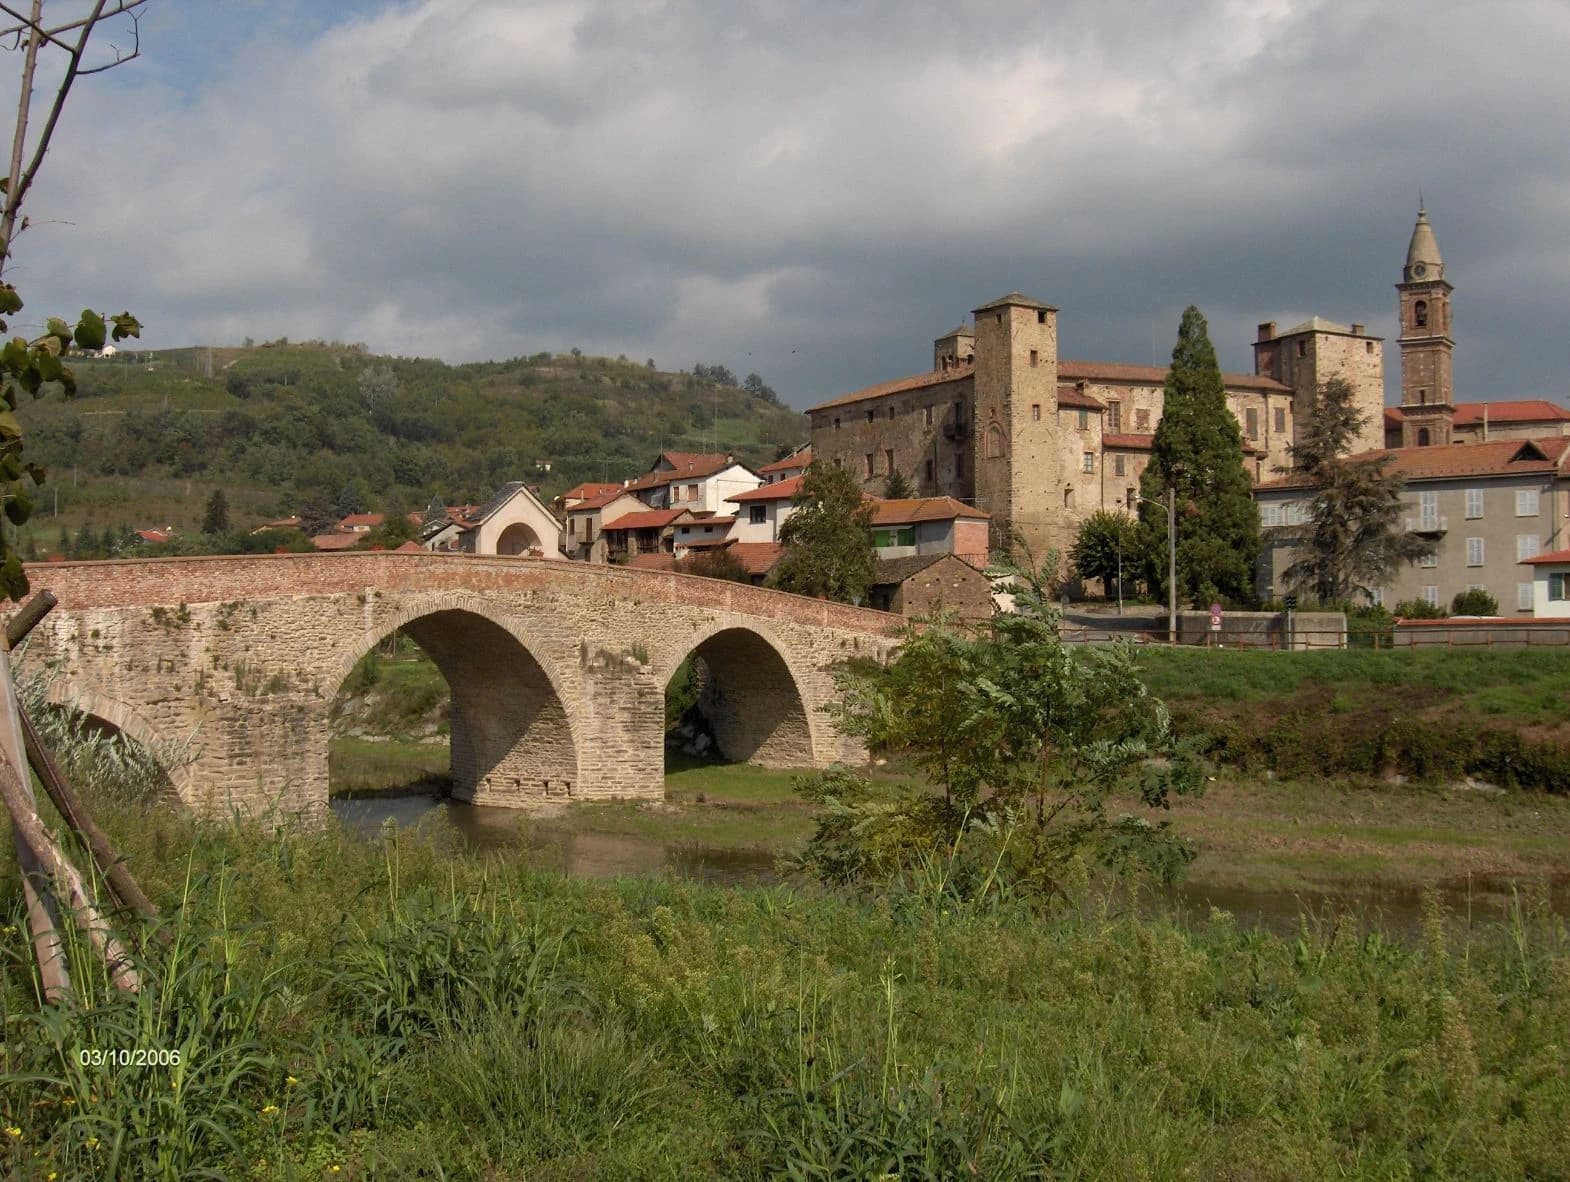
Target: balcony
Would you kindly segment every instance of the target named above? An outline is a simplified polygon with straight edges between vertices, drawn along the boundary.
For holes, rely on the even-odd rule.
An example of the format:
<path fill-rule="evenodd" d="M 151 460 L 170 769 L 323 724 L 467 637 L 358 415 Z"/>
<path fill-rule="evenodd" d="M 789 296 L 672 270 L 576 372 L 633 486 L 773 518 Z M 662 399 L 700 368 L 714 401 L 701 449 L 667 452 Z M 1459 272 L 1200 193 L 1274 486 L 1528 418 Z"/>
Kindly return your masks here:
<path fill-rule="evenodd" d="M 1421 515 L 1416 517 L 1406 517 L 1404 524 L 1406 531 L 1422 535 L 1442 535 L 1448 531 L 1447 517 L 1443 515 Z"/>

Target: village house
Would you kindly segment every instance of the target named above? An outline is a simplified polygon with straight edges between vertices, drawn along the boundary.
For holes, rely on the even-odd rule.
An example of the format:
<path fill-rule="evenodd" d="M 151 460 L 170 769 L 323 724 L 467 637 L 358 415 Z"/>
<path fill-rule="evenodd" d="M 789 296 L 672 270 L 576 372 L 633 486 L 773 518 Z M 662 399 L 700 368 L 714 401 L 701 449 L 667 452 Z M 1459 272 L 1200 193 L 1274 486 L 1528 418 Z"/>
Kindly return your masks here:
<path fill-rule="evenodd" d="M 647 509 L 645 503 L 619 485 L 609 485 L 607 491 L 597 492 L 578 499 L 565 512 L 566 526 L 561 545 L 566 557 L 581 561 L 603 563 L 608 561 L 605 527 L 629 513 L 642 512 Z"/>
<path fill-rule="evenodd" d="M 876 499 L 872 501 L 870 522 L 874 546 L 879 558 L 888 559 L 951 554 L 979 569 L 988 562 L 989 515 L 951 496 L 905 499 Z"/>
<path fill-rule="evenodd" d="M 693 516 L 687 509 L 647 509 L 622 515 L 604 525 L 602 531 L 605 544 L 607 561 L 614 564 L 624 563 L 640 554 L 660 553 L 674 556 L 676 527 L 681 523 L 693 521 Z"/>
<path fill-rule="evenodd" d="M 790 477 L 764 484 L 727 498 L 735 507 L 734 523 L 729 534 L 736 541 L 754 543 L 773 543 L 779 541 L 781 527 L 793 510 L 793 499 L 799 491 L 802 477 L 799 473 Z"/>
<path fill-rule="evenodd" d="M 1524 559 L 1523 564 L 1532 574 L 1532 596 L 1531 615 L 1540 619 L 1555 619 L 1570 618 L 1570 549 L 1559 549 Z"/>
<path fill-rule="evenodd" d="M 662 453 L 648 473 L 625 484 L 624 488 L 653 509 L 681 508 L 693 512 L 727 512 L 726 499 L 735 494 L 760 485 L 763 479 L 728 453 L 691 453 L 667 451 Z"/>
<path fill-rule="evenodd" d="M 812 460 L 812 451 L 810 445 L 806 445 L 787 456 L 759 468 L 758 475 L 768 484 L 799 477 L 805 473 Z"/>
<path fill-rule="evenodd" d="M 963 619 L 978 620 L 990 617 L 994 608 L 991 582 L 980 569 L 950 553 L 931 553 L 892 558 L 880 558 L 875 565 L 872 585 L 869 589 L 867 606 L 907 616 L 926 615 L 940 606 L 956 613 Z"/>
<path fill-rule="evenodd" d="M 723 547 L 733 540 L 730 535 L 736 515 L 723 516 L 703 512 L 691 515 L 690 520 L 679 521 L 675 526 L 673 542 L 675 556 L 680 557 L 689 552 Z"/>

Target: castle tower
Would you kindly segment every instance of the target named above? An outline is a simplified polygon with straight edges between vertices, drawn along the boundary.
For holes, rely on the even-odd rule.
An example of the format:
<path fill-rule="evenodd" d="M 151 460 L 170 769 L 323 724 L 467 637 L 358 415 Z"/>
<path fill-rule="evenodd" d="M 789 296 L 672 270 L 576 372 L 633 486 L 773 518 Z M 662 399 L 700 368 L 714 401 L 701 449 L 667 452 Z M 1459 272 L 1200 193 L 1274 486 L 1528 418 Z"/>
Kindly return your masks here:
<path fill-rule="evenodd" d="M 1015 292 L 974 311 L 974 402 L 972 435 L 975 504 L 992 515 L 992 549 L 1009 545 L 1015 531 L 1021 533 L 1039 562 L 1050 547 L 1062 547 L 1072 540 L 1073 524 L 1052 501 L 1061 483 L 1056 435 L 1058 359 L 1056 309 Z"/>
<path fill-rule="evenodd" d="M 1363 324 L 1342 325 L 1317 317 L 1279 334 L 1275 322 L 1260 323 L 1254 347 L 1256 375 L 1273 378 L 1292 388 L 1289 419 L 1290 444 L 1297 444 L 1297 434 L 1307 422 L 1323 386 L 1333 378 L 1343 378 L 1352 388 L 1354 405 L 1364 418 L 1362 428 L 1349 447 L 1355 453 L 1384 447 L 1384 384 L 1382 339 L 1368 334 Z M 1266 432 L 1272 431 L 1277 420 L 1274 407 L 1268 407 Z M 1273 454 L 1277 440 L 1267 435 L 1268 450 Z"/>
<path fill-rule="evenodd" d="M 1453 287 L 1444 277 L 1445 269 L 1426 211 L 1420 206 L 1401 281 L 1398 285 L 1402 387 L 1402 446 L 1444 445 L 1451 442 L 1454 410 L 1450 300 Z"/>

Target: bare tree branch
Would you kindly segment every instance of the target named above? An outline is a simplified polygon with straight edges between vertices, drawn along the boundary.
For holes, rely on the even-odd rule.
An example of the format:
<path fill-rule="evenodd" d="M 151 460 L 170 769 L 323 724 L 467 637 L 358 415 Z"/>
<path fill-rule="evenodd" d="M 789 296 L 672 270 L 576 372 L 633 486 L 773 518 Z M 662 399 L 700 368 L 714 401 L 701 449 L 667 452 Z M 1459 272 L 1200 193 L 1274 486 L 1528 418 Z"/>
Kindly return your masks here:
<path fill-rule="evenodd" d="M 0 30 L 0 38 L 19 35 L 30 30 L 36 31 L 48 39 L 55 39 L 61 34 L 70 32 L 88 25 L 129 13 L 145 4 L 148 0 L 118 0 L 113 6 L 94 16 L 84 17 L 49 28 L 44 27 L 41 18 L 35 22 L 6 4 L 0 4 L 0 11 L 18 23 Z M 68 48 L 67 43 L 57 42 L 61 48 Z"/>

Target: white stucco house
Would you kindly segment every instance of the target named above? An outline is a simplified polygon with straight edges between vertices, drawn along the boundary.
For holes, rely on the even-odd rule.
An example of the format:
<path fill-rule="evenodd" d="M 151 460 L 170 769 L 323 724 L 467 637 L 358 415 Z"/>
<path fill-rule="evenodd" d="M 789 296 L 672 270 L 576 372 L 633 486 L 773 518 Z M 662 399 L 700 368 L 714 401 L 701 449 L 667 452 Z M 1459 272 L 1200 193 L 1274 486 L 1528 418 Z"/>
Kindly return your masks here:
<path fill-rule="evenodd" d="M 420 538 L 421 546 L 430 551 L 506 556 L 526 556 L 560 559 L 565 558 L 560 547 L 562 525 L 538 497 L 522 482 L 514 481 L 505 485 L 488 501 L 470 513 L 449 513 L 426 527 Z"/>
<path fill-rule="evenodd" d="M 1525 559 L 1521 564 L 1532 572 L 1532 608 L 1534 618 L 1570 618 L 1570 549 L 1562 549 Z"/>

